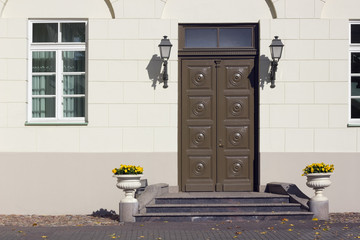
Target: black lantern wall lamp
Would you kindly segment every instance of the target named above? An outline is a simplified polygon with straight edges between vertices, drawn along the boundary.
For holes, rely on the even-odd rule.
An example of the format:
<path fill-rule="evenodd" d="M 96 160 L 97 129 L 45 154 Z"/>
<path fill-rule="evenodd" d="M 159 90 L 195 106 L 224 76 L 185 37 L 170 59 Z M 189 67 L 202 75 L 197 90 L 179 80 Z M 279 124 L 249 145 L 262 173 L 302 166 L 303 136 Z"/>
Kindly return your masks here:
<path fill-rule="evenodd" d="M 275 82 L 276 76 L 275 76 L 277 69 L 278 63 L 281 57 L 284 45 L 278 37 L 279 36 L 275 36 L 270 46 L 269 45 L 270 49 L 271 55 L 273 61 L 271 63 L 270 77 L 271 83 L 270 87 L 273 88 L 275 87 Z"/>
<path fill-rule="evenodd" d="M 167 83 L 168 79 L 167 67 L 168 59 L 169 59 L 172 45 L 170 41 L 167 37 L 168 36 L 162 36 L 165 38 L 163 38 L 158 46 L 159 46 L 161 59 L 162 59 L 164 68 L 163 77 L 163 81 L 164 83 L 163 88 L 167 88 L 168 87 Z"/>

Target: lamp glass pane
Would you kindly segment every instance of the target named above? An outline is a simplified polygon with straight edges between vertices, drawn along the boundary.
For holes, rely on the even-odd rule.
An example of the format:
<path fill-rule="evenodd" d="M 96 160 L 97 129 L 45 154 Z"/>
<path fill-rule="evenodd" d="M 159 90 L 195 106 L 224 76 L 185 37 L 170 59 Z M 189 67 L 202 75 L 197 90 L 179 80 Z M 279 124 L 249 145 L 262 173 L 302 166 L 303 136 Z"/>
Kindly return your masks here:
<path fill-rule="evenodd" d="M 160 52 L 161 58 L 169 58 L 170 54 L 171 48 L 170 46 L 160 46 Z"/>
<path fill-rule="evenodd" d="M 282 52 L 282 47 L 278 46 L 272 46 L 274 47 L 270 47 L 271 53 L 272 58 L 277 60 L 281 58 Z"/>

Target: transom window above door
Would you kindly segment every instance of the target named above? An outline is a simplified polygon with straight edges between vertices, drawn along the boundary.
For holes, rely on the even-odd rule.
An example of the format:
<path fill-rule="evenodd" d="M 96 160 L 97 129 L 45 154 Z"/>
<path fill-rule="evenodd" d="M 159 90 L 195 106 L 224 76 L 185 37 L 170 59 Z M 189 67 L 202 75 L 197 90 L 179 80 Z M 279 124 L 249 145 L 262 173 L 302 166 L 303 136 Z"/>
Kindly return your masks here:
<path fill-rule="evenodd" d="M 256 55 L 258 50 L 258 42 L 255 40 L 258 36 L 258 28 L 257 24 L 238 24 L 233 23 L 229 24 L 179 24 L 179 56 L 200 55 L 204 56 L 209 54 L 222 56 L 223 55 L 230 55 L 234 56 L 239 55 Z"/>
<path fill-rule="evenodd" d="M 253 48 L 254 30 L 252 26 L 230 25 L 217 26 L 195 25 L 183 25 L 184 37 L 184 48 Z"/>
<path fill-rule="evenodd" d="M 185 47 L 188 48 L 233 48 L 248 47 L 252 47 L 252 28 L 189 28 L 185 30 Z"/>
<path fill-rule="evenodd" d="M 29 58 L 28 123 L 85 123 L 86 107 L 86 31 L 87 21 L 57 21 L 33 20 L 29 22 Z"/>

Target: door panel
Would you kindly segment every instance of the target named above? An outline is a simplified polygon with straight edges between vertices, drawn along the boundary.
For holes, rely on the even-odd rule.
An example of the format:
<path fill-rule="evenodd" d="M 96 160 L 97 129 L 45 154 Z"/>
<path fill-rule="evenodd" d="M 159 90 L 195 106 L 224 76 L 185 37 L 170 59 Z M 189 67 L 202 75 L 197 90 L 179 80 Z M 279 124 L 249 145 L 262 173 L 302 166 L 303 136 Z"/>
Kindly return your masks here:
<path fill-rule="evenodd" d="M 183 60 L 182 75 L 184 80 L 181 84 L 182 88 L 182 127 L 181 139 L 182 171 L 182 191 L 214 191 L 216 179 L 216 147 L 215 143 L 216 131 L 216 78 L 216 71 L 214 61 L 208 60 Z"/>
<path fill-rule="evenodd" d="M 181 113 L 182 128 L 181 135 L 181 167 L 182 191 L 253 191 L 254 134 L 254 101 L 253 76 L 254 58 L 247 59 L 223 59 L 181 60 L 181 96 L 182 100 Z"/>
<path fill-rule="evenodd" d="M 254 59 L 239 59 L 235 60 L 221 60 L 217 69 L 217 138 L 218 142 L 217 155 L 217 180 L 216 191 L 253 191 L 253 172 L 254 150 L 254 90 L 252 86 L 253 80 L 252 70 L 254 66 Z"/>

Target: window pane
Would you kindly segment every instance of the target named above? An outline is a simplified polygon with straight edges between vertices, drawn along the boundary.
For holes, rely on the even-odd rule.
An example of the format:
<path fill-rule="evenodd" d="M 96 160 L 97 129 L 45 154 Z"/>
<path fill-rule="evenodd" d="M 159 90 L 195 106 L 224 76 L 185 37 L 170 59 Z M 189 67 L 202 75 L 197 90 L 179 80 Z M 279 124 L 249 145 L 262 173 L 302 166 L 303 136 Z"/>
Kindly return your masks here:
<path fill-rule="evenodd" d="M 356 118 L 360 118 L 360 99 L 351 99 L 351 117 L 352 119 Z"/>
<path fill-rule="evenodd" d="M 217 46 L 217 29 L 215 28 L 202 28 L 204 29 L 198 28 L 195 28 L 191 29 L 186 29 L 185 32 L 185 47 L 190 48 L 216 48 Z"/>
<path fill-rule="evenodd" d="M 85 72 L 85 51 L 64 51 L 63 54 L 63 71 L 66 72 Z"/>
<path fill-rule="evenodd" d="M 67 75 L 65 76 L 64 77 L 64 84 L 63 94 L 67 95 L 72 94 L 85 94 L 85 75 L 76 75 L 70 76 L 72 75 Z"/>
<path fill-rule="evenodd" d="M 32 114 L 33 118 L 51 118 L 55 117 L 55 98 L 33 98 L 32 101 Z"/>
<path fill-rule="evenodd" d="M 360 77 L 351 77 L 351 96 L 360 96 Z"/>
<path fill-rule="evenodd" d="M 52 75 L 48 76 L 33 76 L 32 79 L 32 95 L 55 95 L 56 90 L 55 81 L 55 75 Z"/>
<path fill-rule="evenodd" d="M 85 42 L 85 23 L 61 23 L 62 35 L 62 42 Z"/>
<path fill-rule="evenodd" d="M 360 24 L 354 24 L 352 25 L 351 26 L 351 43 L 360 43 Z"/>
<path fill-rule="evenodd" d="M 64 98 L 64 105 L 63 111 L 64 117 L 85 117 L 85 97 L 80 97 L 76 98 L 72 97 L 67 98 L 68 97 Z"/>
<path fill-rule="evenodd" d="M 220 28 L 219 41 L 219 47 L 227 48 L 240 47 L 252 47 L 252 29 L 250 28 Z"/>
<path fill-rule="evenodd" d="M 56 70 L 56 62 L 55 58 L 56 54 L 55 52 L 51 52 L 39 51 L 37 52 L 33 52 L 32 55 L 32 72 L 55 72 Z"/>
<path fill-rule="evenodd" d="M 351 53 L 351 73 L 360 73 L 360 53 Z"/>
<path fill-rule="evenodd" d="M 34 43 L 39 42 L 58 42 L 58 24 L 56 23 L 33 23 L 33 41 Z"/>

